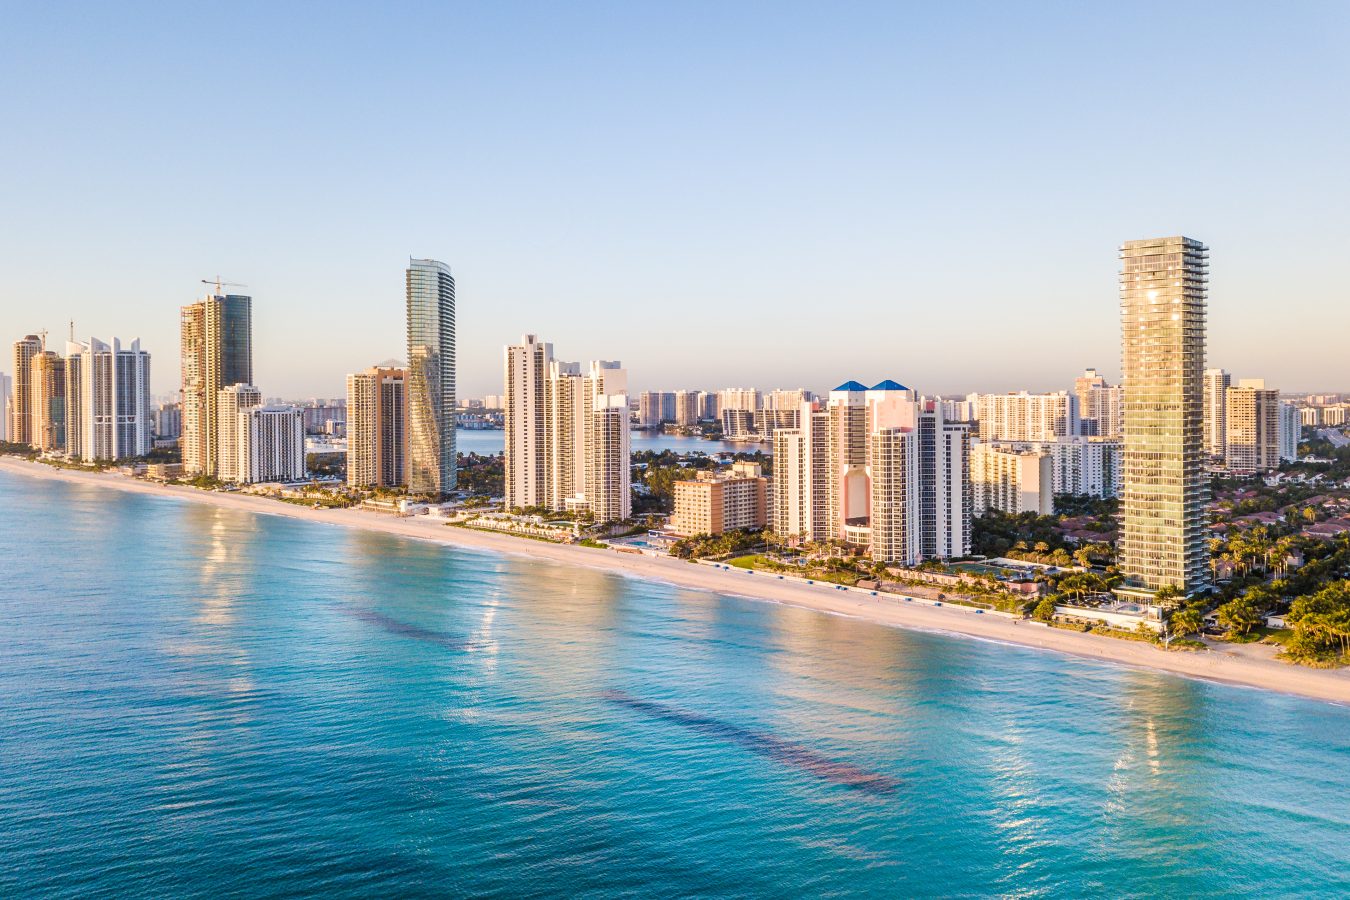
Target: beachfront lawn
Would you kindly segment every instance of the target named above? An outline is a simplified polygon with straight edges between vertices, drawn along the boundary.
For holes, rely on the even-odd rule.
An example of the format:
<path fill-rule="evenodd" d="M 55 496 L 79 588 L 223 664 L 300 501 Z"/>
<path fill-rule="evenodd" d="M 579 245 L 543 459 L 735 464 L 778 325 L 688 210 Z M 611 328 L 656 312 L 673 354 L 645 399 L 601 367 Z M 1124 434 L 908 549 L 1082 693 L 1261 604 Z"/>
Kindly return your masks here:
<path fill-rule="evenodd" d="M 857 574 L 826 569 L 803 568 L 794 566 L 788 566 L 770 559 L 762 554 L 748 554 L 727 560 L 728 564 L 738 568 L 788 574 L 807 579 L 851 586 L 855 585 L 861 576 Z"/>

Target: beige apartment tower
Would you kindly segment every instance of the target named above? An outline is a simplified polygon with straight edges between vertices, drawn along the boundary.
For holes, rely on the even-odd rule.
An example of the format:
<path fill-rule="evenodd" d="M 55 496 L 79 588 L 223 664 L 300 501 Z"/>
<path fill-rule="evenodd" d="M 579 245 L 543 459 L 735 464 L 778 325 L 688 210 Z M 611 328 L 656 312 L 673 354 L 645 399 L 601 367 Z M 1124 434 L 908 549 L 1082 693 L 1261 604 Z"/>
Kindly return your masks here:
<path fill-rule="evenodd" d="M 14 343 L 13 356 L 14 362 L 9 440 L 16 444 L 30 445 L 34 443 L 32 429 L 31 368 L 31 359 L 44 350 L 42 337 L 31 334 Z"/>
<path fill-rule="evenodd" d="M 1208 554 L 1205 539 L 1205 505 L 1208 495 L 1203 420 L 1208 251 L 1204 244 L 1184 236 L 1126 242 L 1120 249 L 1124 409 L 1123 470 L 1119 567 L 1125 579 L 1120 593 L 1146 599 L 1165 586 L 1173 586 L 1188 596 L 1209 587 Z"/>
<path fill-rule="evenodd" d="M 407 369 L 391 367 L 374 367 L 347 377 L 347 484 L 353 488 L 392 487 L 406 486 L 408 446 L 406 394 Z"/>
<path fill-rule="evenodd" d="M 1225 468 L 1236 474 L 1251 474 L 1278 469 L 1281 457 L 1281 414 L 1278 390 L 1266 388 L 1263 379 L 1241 379 L 1236 387 L 1228 387 L 1226 391 L 1225 428 L 1224 436 Z"/>
<path fill-rule="evenodd" d="M 29 366 L 30 445 L 41 452 L 66 452 L 66 411 L 67 395 L 66 368 L 64 359 L 53 351 L 42 351 L 32 356 Z"/>
<path fill-rule="evenodd" d="M 536 335 L 528 334 L 523 336 L 520 344 L 506 347 L 504 353 L 504 414 L 505 508 L 512 509 L 542 506 L 547 504 L 545 427 L 546 407 L 545 393 L 552 359 L 552 344 L 539 341 Z"/>

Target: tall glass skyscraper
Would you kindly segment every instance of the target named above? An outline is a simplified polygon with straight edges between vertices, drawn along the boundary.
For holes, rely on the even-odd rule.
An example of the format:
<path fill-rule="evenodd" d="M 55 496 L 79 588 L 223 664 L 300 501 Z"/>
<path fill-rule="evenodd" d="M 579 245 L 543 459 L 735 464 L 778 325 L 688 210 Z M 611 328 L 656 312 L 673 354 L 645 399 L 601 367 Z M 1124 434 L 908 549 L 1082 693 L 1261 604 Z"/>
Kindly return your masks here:
<path fill-rule="evenodd" d="M 432 259 L 411 259 L 406 275 L 408 370 L 406 394 L 409 445 L 408 488 L 411 494 L 441 497 L 454 490 L 456 482 L 455 416 L 456 405 L 455 310 L 455 286 L 449 267 Z"/>
<path fill-rule="evenodd" d="M 1205 504 L 1208 497 L 1203 417 L 1208 252 L 1204 244 L 1184 236 L 1126 242 L 1120 249 L 1124 413 L 1122 515 L 1119 566 L 1125 580 L 1121 592 L 1145 598 L 1171 584 L 1188 596 L 1210 585 L 1205 536 Z"/>
<path fill-rule="evenodd" d="M 217 476 L 219 472 L 218 446 L 220 426 L 217 402 L 219 390 L 238 384 L 251 384 L 253 380 L 251 330 L 251 298 L 243 295 L 210 294 L 202 300 L 182 308 L 180 322 L 182 389 L 182 433 L 180 443 L 185 471 L 191 475 Z"/>

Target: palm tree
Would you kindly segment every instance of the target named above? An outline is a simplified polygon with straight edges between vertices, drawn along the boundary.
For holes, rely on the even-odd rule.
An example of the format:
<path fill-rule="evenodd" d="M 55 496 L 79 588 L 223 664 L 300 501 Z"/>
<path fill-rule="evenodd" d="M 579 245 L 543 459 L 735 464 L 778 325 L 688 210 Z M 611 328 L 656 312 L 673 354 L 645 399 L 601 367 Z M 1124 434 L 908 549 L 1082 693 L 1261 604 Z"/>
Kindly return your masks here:
<path fill-rule="evenodd" d="M 1183 592 L 1174 584 L 1167 584 L 1160 588 L 1155 594 L 1155 601 L 1158 606 L 1166 610 L 1176 608 L 1184 597 Z"/>
<path fill-rule="evenodd" d="M 1203 618 L 1199 610 L 1193 606 L 1187 606 L 1175 610 L 1168 619 L 1173 631 L 1179 636 L 1199 631 L 1203 624 Z"/>

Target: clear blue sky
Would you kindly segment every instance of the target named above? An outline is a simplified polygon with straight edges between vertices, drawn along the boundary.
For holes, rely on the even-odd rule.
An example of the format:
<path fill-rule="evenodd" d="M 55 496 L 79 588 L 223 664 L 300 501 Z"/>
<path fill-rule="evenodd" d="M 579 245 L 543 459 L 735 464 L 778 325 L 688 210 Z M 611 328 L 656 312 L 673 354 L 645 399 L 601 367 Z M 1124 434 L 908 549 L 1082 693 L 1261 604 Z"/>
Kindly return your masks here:
<path fill-rule="evenodd" d="M 402 271 L 410 254 L 448 261 L 458 280 L 461 396 L 499 391 L 501 346 L 527 330 L 547 337 L 563 358 L 622 358 L 636 390 L 745 384 L 826 388 L 844 379 L 893 377 L 926 392 L 1065 387 L 1085 364 L 1118 373 L 1117 244 L 1129 238 L 1185 233 L 1211 244 L 1210 363 L 1290 389 L 1350 389 L 1344 341 L 1350 330 L 1350 3 L 1007 4 L 485 3 L 464 5 L 332 4 L 0 4 L 0 327 L 5 345 L 33 328 L 142 339 L 155 358 L 157 391 L 177 386 L 177 307 L 194 299 L 207 275 L 247 283 L 255 301 L 256 379 L 267 395 L 341 395 L 344 373 L 402 354 Z"/>

